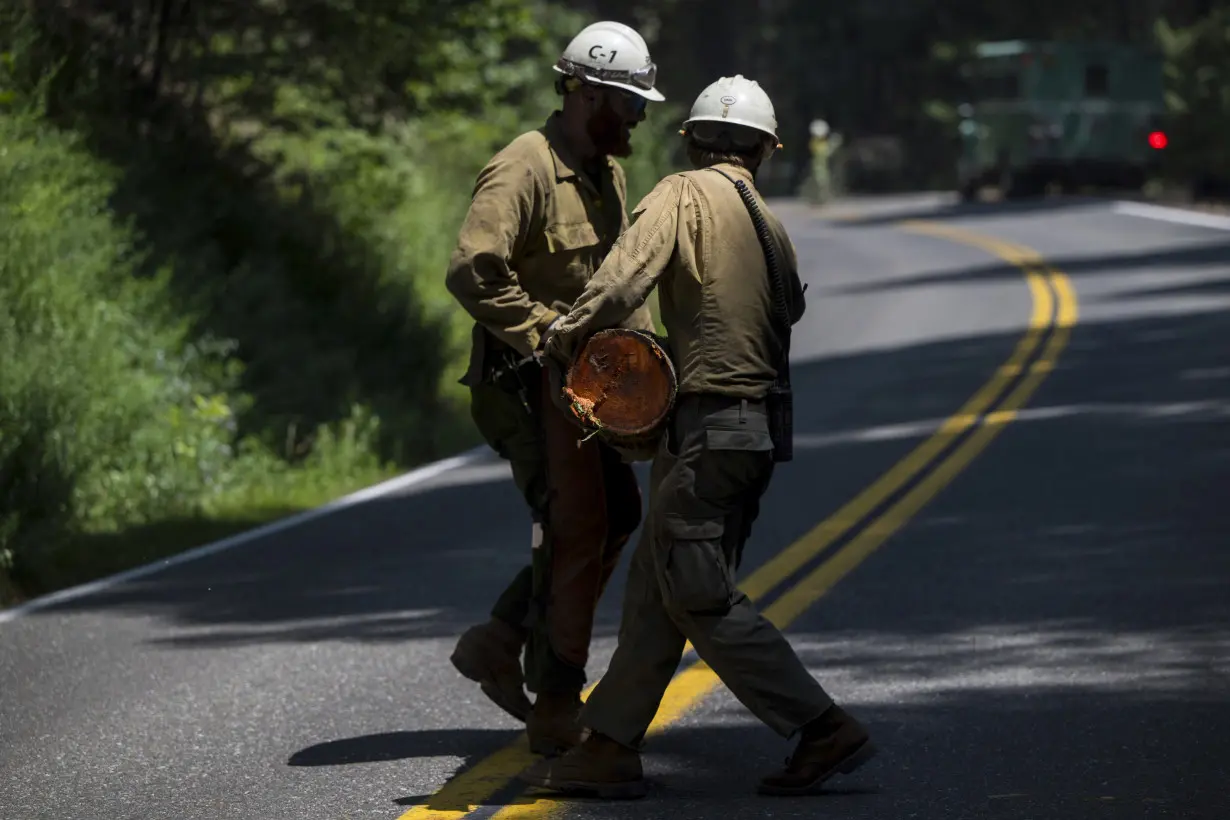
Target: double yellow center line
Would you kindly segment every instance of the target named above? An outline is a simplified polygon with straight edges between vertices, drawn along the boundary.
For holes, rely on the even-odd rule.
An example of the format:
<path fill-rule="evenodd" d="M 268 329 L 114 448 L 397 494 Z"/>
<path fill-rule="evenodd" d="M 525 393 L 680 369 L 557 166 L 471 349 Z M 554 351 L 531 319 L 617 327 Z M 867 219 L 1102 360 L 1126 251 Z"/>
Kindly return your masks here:
<path fill-rule="evenodd" d="M 1010 357 L 956 414 L 947 419 L 936 432 L 847 504 L 748 576 L 740 586 L 753 601 L 762 601 L 845 536 L 854 534 L 820 564 L 778 595 L 764 611 L 766 617 L 783 630 L 912 518 L 965 468 L 1014 417 L 1054 366 L 1078 318 L 1076 296 L 1066 275 L 1048 267 L 1036 251 L 937 223 L 912 221 L 899 224 L 906 230 L 980 248 L 1022 269 L 1032 297 L 1033 307 L 1028 329 Z M 451 780 L 423 804 L 408 810 L 398 820 L 451 820 L 464 817 L 506 789 L 516 776 L 535 761 L 523 733 L 517 740 Z M 657 734 L 684 715 L 719 684 L 718 676 L 701 660 L 674 676 L 648 733 Z M 494 814 L 493 818 L 543 818 L 563 810 L 566 801 L 522 794 Z"/>

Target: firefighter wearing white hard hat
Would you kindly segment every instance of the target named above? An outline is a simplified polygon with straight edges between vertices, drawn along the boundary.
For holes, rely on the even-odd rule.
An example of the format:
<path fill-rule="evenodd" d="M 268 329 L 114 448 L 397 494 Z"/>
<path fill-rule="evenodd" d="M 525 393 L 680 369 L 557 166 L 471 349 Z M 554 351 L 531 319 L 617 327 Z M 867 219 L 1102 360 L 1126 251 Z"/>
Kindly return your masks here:
<path fill-rule="evenodd" d="M 603 21 L 584 28 L 567 46 L 555 67 L 562 104 L 539 128 L 523 133 L 498 152 L 480 171 L 446 276 L 447 288 L 474 321 L 470 365 L 462 381 L 470 390 L 472 419 L 487 443 L 508 462 L 534 523 L 524 565 L 492 607 L 489 620 L 465 631 L 450 659 L 461 674 L 479 684 L 484 696 L 525 724 L 531 751 L 552 754 L 580 742 L 579 713 L 596 606 L 625 543 L 641 522 L 641 497 L 635 473 L 601 438 L 587 439 L 560 402 L 557 375 L 538 358 L 546 331 L 574 301 L 628 224 L 626 174 L 615 158 L 631 154 L 631 131 L 644 119 L 648 102 L 664 99 L 655 86 L 657 72 L 642 36 L 624 24 Z M 652 332 L 656 325 L 644 305 L 625 320 L 624 327 Z M 538 696 L 531 704 L 526 689 Z"/>
<path fill-rule="evenodd" d="M 755 172 L 778 144 L 776 115 L 768 95 L 753 81 L 739 76 L 723 78 L 703 90 L 683 128 L 693 169 L 667 175 L 633 210 L 633 223 L 546 340 L 546 356 L 569 363 L 588 337 L 623 321 L 656 290 L 678 388 L 671 418 L 653 456 L 646 523 L 629 565 L 617 650 L 580 713 L 588 737 L 565 755 L 541 760 L 518 775 L 526 784 L 564 793 L 588 793 L 610 798 L 637 797 L 647 793 L 639 751 L 688 642 L 759 720 L 784 737 L 799 736 L 788 766 L 763 778 L 758 790 L 770 794 L 815 793 L 832 774 L 852 772 L 875 753 L 865 726 L 835 703 L 778 630 L 735 585 L 740 558 L 788 435 L 789 339 L 785 330 L 801 318 L 805 307 L 796 254 L 785 228 L 756 190 Z"/>
<path fill-rule="evenodd" d="M 688 140 L 689 157 L 694 161 L 696 152 L 716 151 L 719 155 L 731 151 L 755 157 L 754 167 L 758 167 L 781 147 L 777 137 L 777 117 L 769 97 L 756 81 L 739 74 L 724 78 L 707 86 L 696 99 L 680 133 Z"/>
<path fill-rule="evenodd" d="M 666 98 L 655 87 L 658 69 L 652 60 L 645 40 L 631 27 L 613 21 L 603 21 L 586 27 L 572 39 L 553 68 L 558 72 L 582 82 L 621 89 L 648 101 L 662 101 Z"/>
<path fill-rule="evenodd" d="M 750 147 L 763 143 L 766 149 L 766 156 L 781 146 L 778 140 L 775 112 L 771 99 L 758 83 L 739 75 L 724 77 L 706 87 L 695 100 L 682 133 L 701 147 Z"/>

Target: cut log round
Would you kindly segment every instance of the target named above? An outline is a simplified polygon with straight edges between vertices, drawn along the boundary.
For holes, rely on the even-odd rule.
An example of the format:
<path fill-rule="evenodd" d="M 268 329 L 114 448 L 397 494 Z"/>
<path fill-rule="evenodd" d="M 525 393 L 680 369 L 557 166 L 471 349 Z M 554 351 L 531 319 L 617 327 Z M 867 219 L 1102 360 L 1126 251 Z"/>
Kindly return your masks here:
<path fill-rule="evenodd" d="M 577 418 L 585 425 L 617 444 L 640 444 L 657 437 L 673 406 L 677 388 L 676 372 L 668 354 L 652 334 L 635 330 L 615 328 L 598 331 L 588 338 L 575 357 L 567 373 L 566 392 Z"/>

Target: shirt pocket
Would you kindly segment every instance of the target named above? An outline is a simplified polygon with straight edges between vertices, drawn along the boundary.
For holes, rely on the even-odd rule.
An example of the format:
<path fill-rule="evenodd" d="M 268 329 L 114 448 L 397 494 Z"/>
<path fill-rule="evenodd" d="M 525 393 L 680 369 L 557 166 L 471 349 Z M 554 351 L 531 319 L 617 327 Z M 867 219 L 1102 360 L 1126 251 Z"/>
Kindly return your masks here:
<path fill-rule="evenodd" d="M 559 222 L 549 225 L 544 232 L 549 259 L 549 265 L 554 273 L 565 275 L 568 280 L 573 281 L 582 286 L 589 280 L 599 264 L 600 238 L 593 224 L 587 220 L 578 222 Z"/>
<path fill-rule="evenodd" d="M 773 450 L 773 444 L 771 436 L 767 429 L 738 429 L 722 427 L 709 427 L 704 430 L 707 450 L 717 451 L 769 452 Z"/>
<path fill-rule="evenodd" d="M 558 222 L 548 226 L 545 230 L 548 252 L 552 254 L 574 252 L 585 248 L 596 247 L 600 240 L 596 230 L 591 222 L 587 221 L 579 222 Z"/>
<path fill-rule="evenodd" d="M 773 442 L 767 424 L 767 419 L 759 414 L 747 414 L 744 424 L 717 422 L 711 417 L 705 420 L 703 431 L 703 464 L 697 466 L 694 479 L 694 487 L 698 496 L 718 505 L 741 504 L 743 499 L 759 495 L 771 475 Z"/>
<path fill-rule="evenodd" d="M 773 450 L 773 444 L 768 424 L 768 418 L 763 412 L 745 412 L 741 414 L 737 406 L 710 415 L 702 420 L 704 430 L 706 449 L 713 451 L 769 452 Z"/>

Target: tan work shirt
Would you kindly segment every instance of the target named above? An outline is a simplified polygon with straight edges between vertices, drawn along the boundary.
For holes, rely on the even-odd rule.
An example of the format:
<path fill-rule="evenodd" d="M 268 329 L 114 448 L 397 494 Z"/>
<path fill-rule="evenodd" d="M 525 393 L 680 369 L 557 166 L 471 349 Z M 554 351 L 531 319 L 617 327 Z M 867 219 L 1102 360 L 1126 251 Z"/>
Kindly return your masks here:
<path fill-rule="evenodd" d="M 730 180 L 711 170 L 696 170 L 667 176 L 634 208 L 632 225 L 622 236 L 568 314 L 558 323 L 551 348 L 568 357 L 588 334 L 617 324 L 642 305 L 653 287 L 658 286 L 659 305 L 679 383 L 679 393 L 709 393 L 749 399 L 763 399 L 774 380 L 781 347 L 772 321 L 772 291 L 763 252 L 745 205 Z M 802 317 L 804 304 L 795 251 L 784 229 L 756 193 L 758 205 L 777 243 L 780 270 L 785 280 L 792 323 Z M 753 186 L 751 173 L 734 165 L 724 164 L 717 166 L 729 176 Z"/>
<path fill-rule="evenodd" d="M 543 331 L 577 298 L 628 223 L 626 176 L 620 165 L 610 157 L 603 159 L 596 183 L 586 172 L 564 142 L 559 112 L 555 112 L 540 129 L 522 134 L 494 156 L 478 175 L 471 204 L 449 263 L 446 281 L 448 289 L 475 320 L 469 368 L 460 382 L 473 385 L 482 379 L 484 362 L 492 347 L 509 346 L 521 356 L 528 356 L 538 347 Z M 623 325 L 652 331 L 655 325 L 647 308 L 641 307 Z"/>

